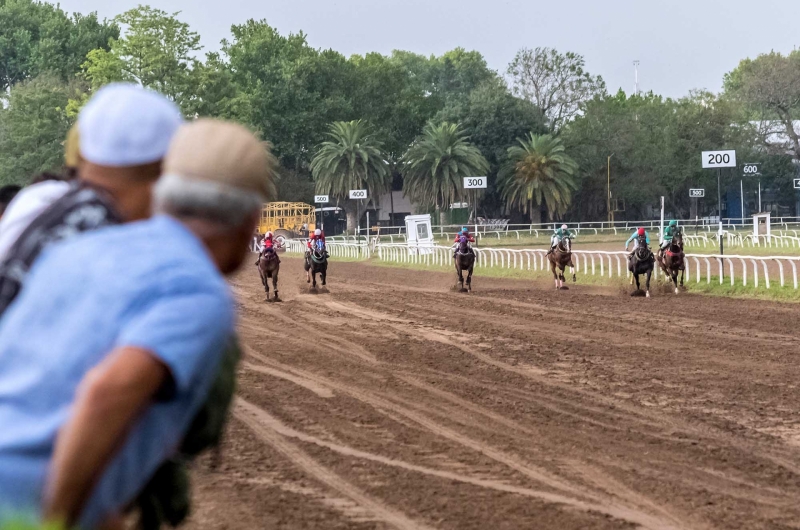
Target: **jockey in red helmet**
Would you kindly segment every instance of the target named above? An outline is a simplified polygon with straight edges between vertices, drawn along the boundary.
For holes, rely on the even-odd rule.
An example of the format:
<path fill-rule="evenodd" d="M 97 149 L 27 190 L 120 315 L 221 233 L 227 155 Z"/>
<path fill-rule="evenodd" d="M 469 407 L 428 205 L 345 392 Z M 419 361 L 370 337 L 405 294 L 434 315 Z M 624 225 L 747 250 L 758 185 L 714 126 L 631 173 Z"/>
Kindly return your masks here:
<path fill-rule="evenodd" d="M 266 254 L 275 252 L 275 244 L 273 234 L 270 230 L 265 235 L 262 241 L 262 246 L 260 254 L 259 252 L 259 257 L 256 262 L 256 266 L 260 260 L 261 256 Z"/>
<path fill-rule="evenodd" d="M 630 255 L 632 257 L 634 252 L 638 249 L 640 242 L 639 244 L 641 238 L 644 238 L 646 244 L 649 246 L 650 240 L 645 228 L 639 227 L 628 239 L 625 244 L 625 248 L 627 251 L 628 246 L 632 240 L 634 244 L 633 249 Z"/>
<path fill-rule="evenodd" d="M 325 237 L 324 233 L 321 229 L 317 228 L 314 233 L 309 239 L 307 243 L 308 248 L 311 249 L 321 241 L 321 249 L 327 253 L 325 243 Z"/>

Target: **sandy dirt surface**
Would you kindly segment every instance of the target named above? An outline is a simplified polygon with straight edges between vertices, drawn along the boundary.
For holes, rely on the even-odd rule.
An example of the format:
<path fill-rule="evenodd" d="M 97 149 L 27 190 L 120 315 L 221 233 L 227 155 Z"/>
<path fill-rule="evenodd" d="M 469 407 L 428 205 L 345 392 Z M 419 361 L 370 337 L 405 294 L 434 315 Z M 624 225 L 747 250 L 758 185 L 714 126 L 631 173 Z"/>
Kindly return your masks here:
<path fill-rule="evenodd" d="M 536 283 L 476 277 L 471 295 L 451 291 L 453 275 L 397 269 L 357 263 L 331 263 L 327 293 L 309 293 L 298 258 L 284 258 L 281 280 L 282 303 L 266 303 L 256 271 L 251 265 L 231 282 L 240 304 L 240 333 L 246 348 L 238 396 L 219 468 L 213 471 L 204 457 L 193 468 L 195 509 L 190 529 L 318 528 L 409 529 L 800 528 L 800 348 L 797 329 L 800 306 L 685 295 L 633 299 L 612 290 L 570 284 L 570 291 L 554 291 L 546 280 Z"/>

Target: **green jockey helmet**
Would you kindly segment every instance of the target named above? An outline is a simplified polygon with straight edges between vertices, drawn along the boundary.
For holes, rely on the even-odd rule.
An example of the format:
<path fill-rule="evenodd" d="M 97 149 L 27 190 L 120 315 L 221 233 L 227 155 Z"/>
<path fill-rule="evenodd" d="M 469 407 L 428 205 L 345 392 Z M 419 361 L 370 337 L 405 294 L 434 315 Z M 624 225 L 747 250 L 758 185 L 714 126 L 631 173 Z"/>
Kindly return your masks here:
<path fill-rule="evenodd" d="M 671 227 L 675 227 L 677 226 L 677 222 L 676 220 L 672 220 L 669 222 L 669 226 Z"/>

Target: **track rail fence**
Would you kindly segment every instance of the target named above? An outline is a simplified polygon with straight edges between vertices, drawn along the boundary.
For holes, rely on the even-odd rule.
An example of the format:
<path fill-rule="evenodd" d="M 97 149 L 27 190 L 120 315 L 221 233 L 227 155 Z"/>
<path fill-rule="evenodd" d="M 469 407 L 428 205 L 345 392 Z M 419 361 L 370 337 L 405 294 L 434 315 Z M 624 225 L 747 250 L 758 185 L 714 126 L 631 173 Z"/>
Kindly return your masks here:
<path fill-rule="evenodd" d="M 685 254 L 685 280 L 690 283 L 714 283 L 758 287 L 762 285 L 768 290 L 777 279 L 780 286 L 798 289 L 798 268 L 800 257 L 786 256 L 751 256 L 743 255 L 693 254 Z M 328 242 L 327 247 L 331 257 L 342 257 L 352 259 L 367 259 L 374 256 L 383 261 L 438 267 L 449 266 L 452 261 L 453 247 L 438 245 L 423 245 L 416 247 L 403 243 L 380 243 L 375 241 L 371 244 L 360 243 Z M 474 248 L 476 255 L 476 267 L 497 268 L 536 271 L 549 271 L 549 262 L 544 249 L 485 248 Z M 628 253 L 623 251 L 572 250 L 576 272 L 591 276 L 628 278 L 630 274 L 627 267 Z M 289 240 L 285 243 L 287 252 L 304 253 L 307 249 L 305 241 Z M 657 265 L 653 271 L 656 277 L 663 274 Z"/>

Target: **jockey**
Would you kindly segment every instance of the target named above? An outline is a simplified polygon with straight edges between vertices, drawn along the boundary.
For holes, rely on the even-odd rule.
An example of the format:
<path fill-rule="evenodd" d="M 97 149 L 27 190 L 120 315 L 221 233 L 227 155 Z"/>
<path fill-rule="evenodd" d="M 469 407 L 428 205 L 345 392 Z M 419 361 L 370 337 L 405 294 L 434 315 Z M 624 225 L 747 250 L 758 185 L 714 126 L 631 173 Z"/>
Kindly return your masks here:
<path fill-rule="evenodd" d="M 662 241 L 660 247 L 660 252 L 663 256 L 664 251 L 671 245 L 672 240 L 674 236 L 681 232 L 681 229 L 678 225 L 677 220 L 671 220 L 668 225 L 664 230 L 663 235 Z"/>
<path fill-rule="evenodd" d="M 462 227 L 461 231 L 457 233 L 455 237 L 454 242 L 456 244 L 460 243 L 460 239 L 462 236 L 467 238 L 470 243 L 475 243 L 476 241 L 474 237 L 469 232 L 468 227 Z M 453 258 L 455 259 L 457 251 L 457 245 L 453 245 Z"/>
<path fill-rule="evenodd" d="M 556 247 L 564 238 L 571 239 L 575 236 L 568 228 L 567 224 L 562 224 L 561 228 L 557 229 L 551 238 L 551 247 L 547 254 L 548 255 L 554 251 Z"/>
<path fill-rule="evenodd" d="M 625 249 L 627 249 L 632 240 L 634 244 L 633 251 L 637 250 L 639 243 L 639 238 L 644 237 L 647 244 L 650 245 L 650 239 L 644 227 L 640 227 L 631 235 L 625 243 Z"/>
<path fill-rule="evenodd" d="M 457 233 L 455 238 L 454 241 L 456 243 L 460 242 L 460 238 L 463 236 L 466 237 L 469 242 L 474 243 L 476 242 L 474 236 L 471 235 L 467 227 L 462 227 L 461 231 Z"/>
<path fill-rule="evenodd" d="M 633 255 L 639 247 L 639 242 L 641 238 L 645 238 L 645 244 L 649 246 L 650 242 L 650 239 L 644 227 L 639 227 L 628 239 L 625 243 L 625 250 L 627 250 L 629 244 L 632 240 L 634 244 L 633 249 L 629 256 L 630 259 Z"/>
<path fill-rule="evenodd" d="M 329 253 L 327 253 L 324 233 L 321 229 L 317 228 L 314 233 L 309 239 L 307 243 L 308 248 L 309 252 L 316 247 L 319 246 L 324 253 L 327 258 Z"/>
<path fill-rule="evenodd" d="M 258 265 L 259 262 L 262 255 L 264 255 L 268 252 L 275 252 L 273 234 L 271 231 L 267 231 L 262 242 L 262 246 L 261 251 L 257 260 L 255 264 Z"/>

